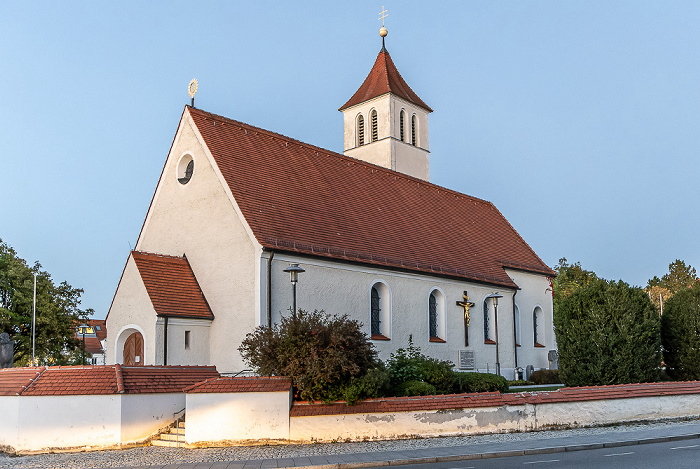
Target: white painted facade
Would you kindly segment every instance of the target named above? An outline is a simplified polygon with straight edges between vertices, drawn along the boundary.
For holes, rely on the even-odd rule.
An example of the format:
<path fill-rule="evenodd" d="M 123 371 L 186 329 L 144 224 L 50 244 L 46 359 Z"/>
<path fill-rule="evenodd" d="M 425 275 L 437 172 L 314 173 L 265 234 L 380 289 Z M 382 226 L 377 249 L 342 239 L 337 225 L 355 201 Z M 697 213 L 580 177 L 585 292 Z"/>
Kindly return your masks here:
<path fill-rule="evenodd" d="M 168 326 L 168 365 L 215 365 L 220 372 L 235 372 L 247 368 L 237 350 L 243 338 L 257 326 L 267 324 L 269 287 L 271 304 L 269 313 L 274 323 L 291 308 L 292 290 L 288 274 L 282 271 L 292 263 L 298 263 L 307 271 L 299 276 L 298 307 L 307 310 L 321 309 L 332 314 L 346 314 L 363 323 L 366 333 L 370 334 L 370 290 L 375 283 L 384 287 L 382 332 L 390 341 L 374 341 L 381 358 L 386 359 L 397 349 L 408 345 L 409 335 L 425 354 L 457 364 L 459 350 L 474 350 L 476 371 L 496 372 L 496 346 L 484 341 L 483 300 L 496 291 L 503 295 L 498 307 L 499 357 L 501 374 L 512 379 L 516 365 L 513 329 L 513 290 L 454 279 L 279 253 L 272 255 L 270 285 L 268 281 L 269 252 L 263 251 L 241 214 L 212 156 L 186 110 L 184 113 L 135 250 L 177 256 L 186 256 L 214 316 L 213 321 L 170 318 Z M 138 330 L 144 337 L 144 365 L 163 365 L 163 318 L 158 318 L 134 261 L 130 256 L 107 319 L 108 343 L 107 364 L 123 363 L 123 343 L 131 333 Z M 519 367 L 547 368 L 547 351 L 556 348 L 552 328 L 552 298 L 547 277 L 508 269 L 507 273 L 521 289 L 517 291 L 515 302 L 520 312 L 519 330 L 523 341 L 517 349 Z M 444 343 L 429 342 L 428 297 L 433 290 L 439 292 L 438 328 Z M 471 310 L 468 348 L 464 344 L 463 309 L 456 305 L 466 290 L 475 305 Z M 532 311 L 537 305 L 543 310 L 543 347 L 535 347 L 532 339 Z M 195 159 L 194 174 L 187 184 L 178 183 L 178 168 L 183 157 Z M 189 349 L 185 349 L 184 332 L 190 330 Z M 424 111 L 425 125 L 420 128 L 427 132 L 427 115 Z"/>
<path fill-rule="evenodd" d="M 429 144 L 428 111 L 392 94 L 388 93 L 343 110 L 344 126 L 344 154 L 359 159 L 422 179 L 429 180 Z M 378 137 L 376 141 L 372 141 L 371 111 L 377 111 L 377 123 Z M 364 117 L 364 143 L 360 145 L 358 131 L 358 116 Z M 412 118 L 416 118 L 416 145 L 411 144 L 412 130 Z M 401 111 L 404 111 L 404 135 L 401 139 Z"/>
<path fill-rule="evenodd" d="M 241 441 L 254 440 L 258 443 L 267 440 L 287 440 L 289 436 L 289 412 L 291 405 L 291 391 L 257 393 L 246 392 L 226 393 L 188 393 L 186 397 L 187 411 L 187 419 L 185 433 L 185 441 L 190 444 L 225 440 L 232 441 Z"/>
<path fill-rule="evenodd" d="M 126 395 L 122 394 L 69 396 L 0 396 L 0 411 L 3 415 L 3 423 L 0 427 L 0 447 L 10 451 L 43 451 L 56 448 L 110 447 L 143 440 L 171 424 L 174 419 L 174 414 L 185 407 L 185 397 L 183 393 L 145 394 Z"/>

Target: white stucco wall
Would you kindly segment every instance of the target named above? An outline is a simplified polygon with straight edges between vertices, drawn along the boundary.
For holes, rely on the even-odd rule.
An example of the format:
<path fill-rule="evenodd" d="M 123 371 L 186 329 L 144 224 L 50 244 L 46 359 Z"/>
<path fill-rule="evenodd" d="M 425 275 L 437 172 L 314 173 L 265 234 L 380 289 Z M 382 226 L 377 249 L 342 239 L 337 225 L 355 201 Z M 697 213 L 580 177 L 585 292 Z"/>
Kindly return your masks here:
<path fill-rule="evenodd" d="M 204 319 L 194 319 L 169 317 L 168 322 L 168 329 L 167 338 L 168 344 L 167 365 L 201 365 L 210 363 L 210 329 L 212 321 Z M 163 364 L 163 343 L 165 335 L 163 331 L 165 322 L 164 318 L 159 317 L 157 321 L 156 359 L 158 363 Z M 185 346 L 185 331 L 189 331 L 189 348 Z"/>
<path fill-rule="evenodd" d="M 150 365 L 161 364 L 156 361 L 156 344 L 154 339 L 156 334 L 156 314 L 132 256 L 130 254 L 106 321 L 107 335 L 106 360 L 107 364 L 123 363 L 123 346 L 126 339 L 135 330 L 141 331 L 144 341 L 144 352 L 143 365 Z"/>
<path fill-rule="evenodd" d="M 178 256 L 186 255 L 199 284 L 215 316 L 209 331 L 209 349 L 207 361 L 196 363 L 215 365 L 220 372 L 238 371 L 244 367 L 235 347 L 260 321 L 260 304 L 256 299 L 256 272 L 259 249 L 239 214 L 220 173 L 189 116 L 185 111 L 135 250 Z M 114 324 L 125 322 L 125 315 L 134 314 L 133 320 L 147 329 L 146 345 L 156 342 L 156 316 L 132 313 L 116 305 L 116 299 L 108 317 L 108 342 L 112 343 Z M 178 182 L 177 166 L 181 158 L 187 154 L 194 159 L 194 171 L 191 180 L 185 185 Z M 133 285 L 129 285 L 122 279 L 116 296 L 131 296 Z M 162 349 L 153 345 L 153 352 L 148 354 L 149 359 L 156 360 L 156 352 L 162 361 Z M 203 357 L 189 358 L 183 355 L 177 358 L 191 363 Z M 204 329 L 198 328 L 197 341 L 203 340 Z M 115 358 L 108 356 L 108 363 L 113 363 Z"/>
<path fill-rule="evenodd" d="M 344 154 L 359 159 L 429 181 L 429 139 L 428 112 L 392 94 L 385 94 L 344 110 Z M 364 117 L 364 146 L 357 145 L 357 119 L 360 114 Z M 371 142 L 371 112 L 375 108 L 377 112 L 378 141 Z M 417 146 L 411 145 L 411 119 L 414 114 L 417 119 Z M 405 110 L 404 133 L 404 141 L 401 140 L 400 127 L 400 111 Z"/>
<path fill-rule="evenodd" d="M 700 415 L 700 395 L 676 395 L 670 396 L 641 397 L 628 399 L 616 399 L 548 404 L 537 405 L 537 422 L 538 428 L 565 426 L 582 426 L 603 425 L 626 421 L 634 421 L 673 418 L 688 417 L 694 417 Z"/>
<path fill-rule="evenodd" d="M 19 422 L 17 442 L 14 446 L 16 450 L 38 450 L 52 448 L 90 446 L 106 446 L 115 445 L 120 442 L 121 428 L 121 400 L 119 395 L 101 395 L 97 396 L 19 396 L 19 411 L 21 418 Z"/>
<path fill-rule="evenodd" d="M 2 417 L 2 422 L 0 425 L 0 451 L 12 451 L 16 444 L 18 438 L 19 416 L 19 396 L 0 396 L 0 414 Z"/>
<path fill-rule="evenodd" d="M 509 406 L 468 409 L 457 409 L 391 413 L 330 415 L 326 416 L 292 417 L 290 421 L 290 439 L 294 441 L 317 441 L 321 442 L 338 440 L 387 439 L 415 437 L 426 437 L 484 433 L 520 431 L 532 430 L 535 425 L 534 411 L 532 406 Z"/>
<path fill-rule="evenodd" d="M 518 366 L 524 369 L 529 365 L 533 365 L 535 370 L 549 367 L 548 354 L 549 350 L 556 350 L 556 343 L 553 326 L 553 315 L 552 296 L 550 288 L 549 279 L 545 276 L 510 269 L 506 269 L 507 273 L 521 289 L 516 293 L 515 302 L 520 311 L 520 322 L 521 342 L 518 348 Z M 544 340 L 539 342 L 546 347 L 542 348 L 534 346 L 533 313 L 538 306 L 543 310 L 544 322 L 541 328 L 544 333 Z M 508 335 L 512 338 L 512 320 Z M 510 315 L 512 318 L 512 307 L 509 308 Z"/>
<path fill-rule="evenodd" d="M 225 441 L 266 440 L 289 440 L 289 424 L 290 392 L 245 393 L 187 393 L 186 442 L 190 444 L 201 442 Z"/>
<path fill-rule="evenodd" d="M 498 305 L 499 357 L 502 374 L 511 379 L 515 365 L 512 298 L 514 290 L 422 275 L 299 257 L 277 253 L 272 263 L 272 322 L 279 322 L 281 315 L 287 315 L 292 302 L 292 291 L 289 275 L 282 270 L 292 263 L 297 263 L 307 271 L 300 274 L 297 290 L 297 306 L 306 310 L 322 309 L 331 314 L 346 314 L 363 323 L 365 332 L 370 334 L 370 308 L 369 291 L 374 282 L 383 281 L 391 291 L 391 341 L 374 341 L 382 359 L 386 360 L 396 349 L 407 346 L 409 334 L 425 354 L 458 364 L 458 350 L 472 350 L 475 354 L 476 371 L 495 372 L 496 362 L 496 345 L 484 343 L 482 303 L 488 295 L 497 291 L 503 295 Z M 436 287 L 444 294 L 444 328 L 444 343 L 429 342 L 428 296 Z M 524 283 L 531 282 L 516 294 L 516 303 L 522 299 L 524 308 L 537 301 L 543 302 L 547 298 L 544 285 L 549 285 L 545 277 L 518 273 L 512 275 Z M 463 308 L 456 305 L 465 290 L 476 305 L 470 310 L 469 347 L 464 346 Z M 548 348 L 535 348 L 531 345 L 518 347 L 519 363 L 522 367 L 522 350 L 527 349 L 526 358 L 546 368 Z M 549 311 L 551 325 L 551 306 Z"/>
<path fill-rule="evenodd" d="M 185 393 L 163 393 L 161 394 L 126 394 L 121 396 L 121 428 L 120 443 L 127 443 L 141 440 L 150 436 L 169 425 L 177 418 L 175 414 L 185 409 Z"/>

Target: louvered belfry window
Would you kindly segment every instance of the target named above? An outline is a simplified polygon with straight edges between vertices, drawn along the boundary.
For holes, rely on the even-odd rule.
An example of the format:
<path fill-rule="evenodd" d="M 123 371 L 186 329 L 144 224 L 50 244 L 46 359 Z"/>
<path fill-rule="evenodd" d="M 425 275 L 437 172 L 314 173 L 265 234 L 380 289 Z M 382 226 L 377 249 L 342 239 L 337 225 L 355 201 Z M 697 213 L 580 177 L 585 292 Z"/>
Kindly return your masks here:
<path fill-rule="evenodd" d="M 434 294 L 431 292 L 429 299 L 429 333 L 431 338 L 438 337 L 437 330 L 437 301 Z"/>
<path fill-rule="evenodd" d="M 381 335 L 380 326 L 380 297 L 378 292 L 376 288 L 372 286 L 371 293 L 371 335 Z"/>
<path fill-rule="evenodd" d="M 417 143 L 416 136 L 416 132 L 417 120 L 415 114 L 413 117 L 412 115 L 411 130 L 411 144 L 415 146 Z"/>
<path fill-rule="evenodd" d="M 405 141 L 404 128 L 404 124 L 405 114 L 404 110 L 401 110 L 400 115 L 400 139 L 401 141 Z"/>
<path fill-rule="evenodd" d="M 364 119 L 362 115 L 359 115 L 357 121 L 358 144 L 358 146 L 360 146 L 364 145 Z"/>
<path fill-rule="evenodd" d="M 371 113 L 371 122 L 372 142 L 377 141 L 378 139 L 377 117 L 377 112 L 378 111 L 374 110 Z"/>

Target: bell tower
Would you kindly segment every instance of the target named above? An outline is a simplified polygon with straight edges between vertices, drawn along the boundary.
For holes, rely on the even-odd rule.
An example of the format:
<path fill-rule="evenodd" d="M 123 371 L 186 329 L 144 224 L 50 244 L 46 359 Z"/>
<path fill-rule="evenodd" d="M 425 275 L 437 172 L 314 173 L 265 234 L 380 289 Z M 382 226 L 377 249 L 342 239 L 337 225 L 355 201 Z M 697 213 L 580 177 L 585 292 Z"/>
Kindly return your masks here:
<path fill-rule="evenodd" d="M 344 115 L 344 154 L 359 159 L 425 180 L 429 180 L 429 159 L 428 114 L 432 112 L 431 108 L 421 100 L 402 78 L 385 47 L 386 27 L 379 29 L 382 40 L 382 47 L 370 72 L 360 87 L 348 101 L 339 109 Z"/>

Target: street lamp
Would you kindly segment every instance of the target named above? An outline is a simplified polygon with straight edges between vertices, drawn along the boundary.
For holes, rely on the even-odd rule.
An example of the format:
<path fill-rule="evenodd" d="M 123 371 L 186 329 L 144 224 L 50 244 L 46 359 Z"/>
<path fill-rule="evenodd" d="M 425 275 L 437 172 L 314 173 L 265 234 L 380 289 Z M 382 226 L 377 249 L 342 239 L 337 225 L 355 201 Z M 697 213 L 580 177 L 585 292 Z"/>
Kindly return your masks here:
<path fill-rule="evenodd" d="M 297 295 L 296 292 L 296 285 L 298 281 L 298 274 L 306 271 L 297 264 L 292 264 L 282 271 L 290 273 L 290 278 L 293 288 L 293 311 L 292 309 L 293 316 L 296 316 L 296 299 Z"/>
<path fill-rule="evenodd" d="M 487 299 L 492 297 L 494 307 L 495 329 L 496 355 L 496 374 L 499 375 L 501 374 L 500 370 L 499 349 L 498 324 L 498 316 L 497 312 L 498 302 L 499 298 L 503 298 L 504 297 L 497 292 L 487 296 Z"/>
<path fill-rule="evenodd" d="M 82 360 L 81 365 L 85 365 L 85 335 L 89 328 L 89 326 L 84 323 L 78 327 L 78 332 L 82 334 Z"/>

